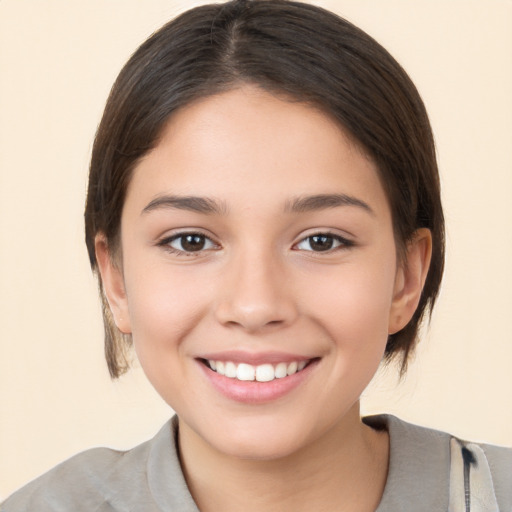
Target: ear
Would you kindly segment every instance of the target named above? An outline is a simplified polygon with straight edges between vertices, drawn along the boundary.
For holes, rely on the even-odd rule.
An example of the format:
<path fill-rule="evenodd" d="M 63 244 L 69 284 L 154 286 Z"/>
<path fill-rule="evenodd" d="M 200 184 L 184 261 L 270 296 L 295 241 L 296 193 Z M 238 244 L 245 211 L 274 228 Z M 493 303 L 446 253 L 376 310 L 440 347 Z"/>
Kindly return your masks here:
<path fill-rule="evenodd" d="M 120 331 L 125 334 L 131 334 L 131 329 L 130 320 L 128 312 L 128 305 L 121 265 L 115 261 L 115 257 L 111 252 L 105 236 L 101 233 L 95 237 L 95 252 L 103 290 L 107 299 L 115 324 Z"/>
<path fill-rule="evenodd" d="M 421 228 L 416 231 L 411 241 L 407 243 L 405 257 L 397 270 L 394 289 L 393 300 L 390 312 L 389 320 L 388 333 L 393 334 L 404 328 L 410 320 L 414 314 L 418 305 L 428 272 L 432 253 L 432 238 L 430 230 L 426 228 Z"/>

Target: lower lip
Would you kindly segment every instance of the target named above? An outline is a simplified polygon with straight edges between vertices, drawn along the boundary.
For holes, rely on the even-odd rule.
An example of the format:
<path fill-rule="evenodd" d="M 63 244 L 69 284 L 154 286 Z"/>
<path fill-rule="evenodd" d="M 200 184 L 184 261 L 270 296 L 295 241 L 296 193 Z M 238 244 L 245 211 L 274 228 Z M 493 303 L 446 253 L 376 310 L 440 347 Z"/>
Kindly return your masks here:
<path fill-rule="evenodd" d="M 278 399 L 290 393 L 299 386 L 307 379 L 319 362 L 318 360 L 313 360 L 302 370 L 289 376 L 266 382 L 250 381 L 241 381 L 236 379 L 223 376 L 212 370 L 200 361 L 198 363 L 205 375 L 216 390 L 229 399 L 237 402 L 249 404 L 261 404 L 270 402 Z"/>

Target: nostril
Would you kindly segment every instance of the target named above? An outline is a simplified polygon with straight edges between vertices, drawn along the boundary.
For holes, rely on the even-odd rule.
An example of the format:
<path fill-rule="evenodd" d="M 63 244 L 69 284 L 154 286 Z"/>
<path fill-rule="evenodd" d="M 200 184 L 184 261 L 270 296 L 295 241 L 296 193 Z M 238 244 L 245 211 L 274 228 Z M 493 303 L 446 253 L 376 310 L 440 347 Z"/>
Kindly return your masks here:
<path fill-rule="evenodd" d="M 248 275 L 243 275 L 235 282 L 225 288 L 223 296 L 214 306 L 216 320 L 226 327 L 238 327 L 253 332 L 264 330 L 280 328 L 285 325 L 290 325 L 297 316 L 297 308 L 292 297 L 284 287 L 279 285 L 275 280 L 257 281 L 253 278 L 249 279 Z M 272 281 L 272 287 L 268 282 Z M 267 285 L 263 286 L 266 281 Z"/>
<path fill-rule="evenodd" d="M 265 330 L 269 328 L 276 328 L 289 323 L 292 319 L 293 315 L 283 311 L 283 307 L 269 302 L 256 305 L 241 304 L 240 301 L 227 302 L 219 306 L 216 311 L 216 317 L 219 322 L 226 326 L 237 327 L 241 327 L 249 331 L 256 331 Z"/>

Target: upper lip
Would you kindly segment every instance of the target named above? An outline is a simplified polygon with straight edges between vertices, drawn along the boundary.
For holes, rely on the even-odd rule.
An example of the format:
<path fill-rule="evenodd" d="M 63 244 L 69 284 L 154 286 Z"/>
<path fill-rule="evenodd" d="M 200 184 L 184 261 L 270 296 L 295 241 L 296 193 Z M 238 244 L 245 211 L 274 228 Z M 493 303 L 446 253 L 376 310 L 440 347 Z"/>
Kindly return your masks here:
<path fill-rule="evenodd" d="M 254 353 L 246 351 L 236 350 L 231 350 L 205 354 L 199 356 L 199 359 L 228 362 L 232 362 L 237 364 L 242 363 L 250 364 L 255 366 L 263 364 L 276 364 L 284 362 L 288 363 L 293 362 L 308 361 L 316 357 L 313 356 L 307 356 L 282 352 L 262 352 Z"/>

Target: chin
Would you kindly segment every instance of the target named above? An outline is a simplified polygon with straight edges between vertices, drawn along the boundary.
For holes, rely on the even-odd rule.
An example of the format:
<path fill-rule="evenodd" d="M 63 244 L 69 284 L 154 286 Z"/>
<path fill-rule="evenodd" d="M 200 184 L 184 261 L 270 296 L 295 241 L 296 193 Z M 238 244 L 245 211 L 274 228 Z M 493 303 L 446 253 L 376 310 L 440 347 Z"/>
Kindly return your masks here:
<path fill-rule="evenodd" d="M 227 442 L 219 443 L 215 448 L 226 455 L 235 458 L 244 460 L 265 461 L 271 461 L 286 458 L 301 450 L 305 444 L 295 439 L 290 439 L 290 436 L 276 436 L 272 435 L 266 436 L 261 434 L 250 437 L 245 436 L 241 438 L 238 436 L 232 436 Z"/>
<path fill-rule="evenodd" d="M 204 426 L 196 431 L 202 439 L 216 451 L 238 459 L 267 461 L 286 458 L 300 451 L 316 439 L 315 433 L 310 430 L 307 425 L 302 424 L 298 429 L 298 423 L 291 418 L 288 422 L 281 417 L 263 416 L 252 415 L 239 420 L 233 419 L 227 424 L 223 422 L 216 422 L 215 426 L 205 429 Z"/>

